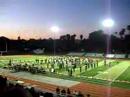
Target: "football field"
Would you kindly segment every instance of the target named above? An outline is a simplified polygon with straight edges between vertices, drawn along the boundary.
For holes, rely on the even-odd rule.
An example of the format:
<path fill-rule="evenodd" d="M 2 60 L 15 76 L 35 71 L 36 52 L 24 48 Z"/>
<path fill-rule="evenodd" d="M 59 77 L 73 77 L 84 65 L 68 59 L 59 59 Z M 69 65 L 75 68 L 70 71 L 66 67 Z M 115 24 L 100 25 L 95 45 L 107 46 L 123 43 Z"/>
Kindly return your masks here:
<path fill-rule="evenodd" d="M 0 56 L 0 67 L 2 68 L 6 68 L 8 66 L 9 60 L 12 60 L 14 64 L 19 62 L 22 63 L 28 63 L 28 65 L 33 64 L 38 67 L 41 66 L 47 71 L 45 74 L 39 74 L 42 75 L 47 76 L 49 77 L 65 79 L 70 80 L 75 80 L 80 82 L 84 81 L 83 82 L 95 83 L 96 84 L 110 85 L 118 87 L 129 88 L 130 90 L 130 60 L 123 60 L 117 59 L 119 60 L 113 59 L 107 59 L 107 64 L 111 62 L 111 65 L 109 66 L 105 66 L 104 64 L 104 60 L 102 58 L 98 58 L 99 61 L 98 66 L 99 67 L 92 68 L 88 68 L 86 71 L 84 65 L 82 65 L 82 72 L 78 66 L 73 73 L 73 76 L 68 76 L 68 73 L 64 68 L 59 70 L 58 67 L 58 63 L 55 67 L 57 71 L 56 73 L 50 73 L 49 70 L 50 64 L 48 67 L 47 64 L 36 64 L 35 60 L 37 59 L 41 60 L 49 57 L 51 56 L 35 55 L 13 55 L 11 56 Z M 68 56 L 63 56 L 66 57 Z M 59 57 L 58 55 L 57 57 Z M 61 55 L 60 57 L 62 57 Z"/>

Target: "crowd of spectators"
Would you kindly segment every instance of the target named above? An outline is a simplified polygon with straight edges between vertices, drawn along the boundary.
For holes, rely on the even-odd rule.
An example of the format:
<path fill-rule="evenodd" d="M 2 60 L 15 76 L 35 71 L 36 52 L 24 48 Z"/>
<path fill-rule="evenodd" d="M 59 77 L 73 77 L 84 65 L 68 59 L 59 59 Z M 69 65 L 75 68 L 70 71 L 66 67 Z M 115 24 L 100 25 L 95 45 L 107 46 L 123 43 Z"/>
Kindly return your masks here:
<path fill-rule="evenodd" d="M 84 97 L 84 95 L 79 91 L 72 91 L 68 88 L 69 89 L 62 88 L 61 90 L 58 86 L 56 89 L 55 93 L 51 92 L 43 91 L 45 90 L 40 90 L 30 86 L 25 86 L 21 84 L 12 82 L 5 77 L 4 77 L 0 75 L 0 97 Z M 89 93 L 87 96 L 88 97 L 90 97 Z"/>

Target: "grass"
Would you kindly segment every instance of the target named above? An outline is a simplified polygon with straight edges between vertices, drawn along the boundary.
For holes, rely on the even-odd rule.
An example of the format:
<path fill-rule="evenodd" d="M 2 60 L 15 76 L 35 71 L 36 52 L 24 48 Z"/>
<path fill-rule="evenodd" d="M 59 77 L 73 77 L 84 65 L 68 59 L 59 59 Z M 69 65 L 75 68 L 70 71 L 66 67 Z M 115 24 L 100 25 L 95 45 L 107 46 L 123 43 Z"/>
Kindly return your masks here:
<path fill-rule="evenodd" d="M 96 76 L 96 75 L 100 73 L 98 72 L 102 72 L 112 67 L 113 66 L 117 65 L 118 64 L 114 64 L 117 62 L 112 62 L 112 66 L 110 67 L 102 65 L 105 64 L 103 62 L 105 61 L 103 61 L 99 63 L 100 66 L 96 68 L 89 70 L 83 73 L 81 73 L 81 75 L 86 76 Z M 110 62 L 111 62 L 111 60 L 107 60 Z"/>
<path fill-rule="evenodd" d="M 85 82 L 85 83 L 92 83 L 92 84 L 104 85 L 104 86 L 109 86 L 110 87 L 111 86 L 111 87 L 119 87 L 120 88 L 130 89 L 130 84 L 129 83 L 123 83 L 123 82 L 112 82 L 111 84 L 109 81 L 106 80 L 101 80 L 101 79 L 90 79 L 90 78 L 86 78 L 86 77 L 74 77 L 73 75 L 72 77 L 69 77 L 65 75 L 59 74 L 58 76 L 57 74 L 52 74 L 52 73 L 50 74 L 48 73 L 47 74 L 44 74 L 44 76 L 53 77 L 53 78 L 62 78 L 62 79 L 66 79 L 66 80 L 80 81 L 80 82 Z M 110 83 L 110 84 L 109 83 Z"/>
<path fill-rule="evenodd" d="M 113 66 L 112 68 L 108 69 L 104 72 L 95 76 L 95 78 L 99 78 L 106 79 L 115 80 L 117 78 L 128 68 L 129 64 L 127 61 L 122 61 L 124 62 L 121 62 L 117 65 Z"/>
<path fill-rule="evenodd" d="M 130 83 L 117 82 L 114 82 L 110 85 L 113 87 L 118 87 L 128 89 L 130 89 Z"/>
<path fill-rule="evenodd" d="M 42 75 L 55 78 L 59 78 L 63 79 L 77 81 L 84 82 L 95 83 L 93 84 L 107 85 L 108 83 L 108 81 L 97 79 L 92 79 L 85 77 L 80 77 L 70 76 L 68 77 L 67 75 L 59 74 L 49 73 L 47 73 Z"/>
<path fill-rule="evenodd" d="M 130 65 L 124 72 L 124 73 L 120 75 L 117 79 L 118 80 L 130 81 Z"/>
<path fill-rule="evenodd" d="M 92 68 L 86 71 L 84 70 L 84 71 L 80 73 L 79 69 L 78 67 L 74 73 L 74 76 L 70 77 L 69 75 L 68 77 L 68 72 L 65 71 L 65 69 L 58 70 L 59 74 L 51 73 L 47 72 L 47 73 L 42 75 L 56 78 L 60 78 L 69 80 L 73 80 L 83 82 L 87 82 L 97 84 L 108 86 L 109 85 L 109 81 L 105 80 L 97 79 L 96 78 L 103 78 L 105 79 L 109 77 L 110 78 L 113 80 L 123 80 L 130 81 L 130 72 L 129 74 L 130 68 L 129 64 L 130 62 L 126 60 L 125 61 L 121 60 L 123 61 L 113 60 L 110 59 L 106 62 L 112 62 L 112 66 L 111 67 L 107 67 L 103 65 L 104 63 L 103 59 L 102 58 L 98 59 L 99 61 L 99 66 L 95 68 Z M 29 62 L 27 61 L 32 61 L 32 63 L 35 63 L 35 59 L 41 59 L 46 58 L 49 56 L 35 55 L 17 55 L 15 56 L 1 56 L 0 59 L 0 67 L 3 67 L 7 65 L 10 59 L 14 61 L 15 62 L 20 62 L 18 61 L 25 62 L 23 61 Z M 126 83 L 118 82 L 113 82 L 112 81 L 111 86 L 118 87 L 126 88 L 130 89 L 130 84 Z M 42 66 L 46 68 L 46 64 L 42 64 L 39 66 Z M 94 78 L 88 78 L 89 76 L 93 76 Z M 103 72 L 107 72 L 108 73 L 103 73 Z M 83 68 L 84 69 L 84 65 Z"/>

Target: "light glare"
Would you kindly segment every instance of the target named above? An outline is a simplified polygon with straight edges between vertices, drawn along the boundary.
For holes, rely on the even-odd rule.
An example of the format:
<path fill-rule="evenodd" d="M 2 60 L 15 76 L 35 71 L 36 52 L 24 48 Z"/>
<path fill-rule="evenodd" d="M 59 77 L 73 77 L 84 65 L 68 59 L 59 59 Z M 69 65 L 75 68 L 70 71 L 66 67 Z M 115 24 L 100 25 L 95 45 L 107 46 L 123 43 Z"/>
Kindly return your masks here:
<path fill-rule="evenodd" d="M 113 27 L 114 23 L 115 22 L 111 19 L 105 19 L 102 23 L 104 27 L 109 27 L 107 28 Z"/>
<path fill-rule="evenodd" d="M 58 26 L 52 26 L 51 29 L 52 32 L 59 32 L 59 30 L 60 30 Z"/>

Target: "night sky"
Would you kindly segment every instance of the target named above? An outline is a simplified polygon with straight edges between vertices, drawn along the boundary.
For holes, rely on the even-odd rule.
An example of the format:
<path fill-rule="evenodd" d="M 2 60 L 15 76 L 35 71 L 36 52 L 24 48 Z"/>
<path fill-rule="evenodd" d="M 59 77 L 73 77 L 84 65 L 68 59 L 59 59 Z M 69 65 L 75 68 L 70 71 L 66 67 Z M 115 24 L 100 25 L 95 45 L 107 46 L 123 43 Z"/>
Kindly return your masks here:
<path fill-rule="evenodd" d="M 118 31 L 122 28 L 127 26 L 130 22 L 130 0 L 78 0 L 0 0 L 0 36 L 5 36 L 11 38 L 16 38 L 20 35 L 23 38 L 29 39 L 30 38 L 46 38 L 53 37 L 53 33 L 50 31 L 50 27 L 54 25 L 58 25 L 60 28 L 60 32 L 55 35 L 58 37 L 61 35 L 69 33 L 70 34 L 74 34 L 74 33 L 78 35 L 83 34 L 86 38 L 90 32 L 100 29 L 104 29 L 101 23 L 104 19 L 110 16 L 114 19 L 115 23 L 115 25 L 112 29 L 113 32 Z"/>

